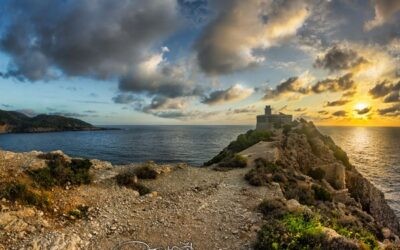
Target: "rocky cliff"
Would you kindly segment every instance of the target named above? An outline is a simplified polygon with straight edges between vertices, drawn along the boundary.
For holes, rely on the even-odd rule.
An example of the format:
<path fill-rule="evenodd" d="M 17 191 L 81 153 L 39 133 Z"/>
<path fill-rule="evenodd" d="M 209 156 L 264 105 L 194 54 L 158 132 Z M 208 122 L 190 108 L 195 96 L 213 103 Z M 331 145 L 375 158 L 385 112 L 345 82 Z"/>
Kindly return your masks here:
<path fill-rule="evenodd" d="M 204 168 L 195 168 L 182 164 L 159 165 L 153 162 L 133 165 L 117 166 L 97 160 L 74 159 L 60 152 L 44 153 L 40 152 L 18 153 L 0 151 L 0 249 L 123 249 L 179 247 L 185 249 L 399 249 L 399 221 L 384 200 L 384 195 L 359 173 L 351 164 L 346 154 L 327 137 L 319 133 L 312 123 L 301 121 L 272 131 L 252 131 L 240 136 L 225 149 Z"/>

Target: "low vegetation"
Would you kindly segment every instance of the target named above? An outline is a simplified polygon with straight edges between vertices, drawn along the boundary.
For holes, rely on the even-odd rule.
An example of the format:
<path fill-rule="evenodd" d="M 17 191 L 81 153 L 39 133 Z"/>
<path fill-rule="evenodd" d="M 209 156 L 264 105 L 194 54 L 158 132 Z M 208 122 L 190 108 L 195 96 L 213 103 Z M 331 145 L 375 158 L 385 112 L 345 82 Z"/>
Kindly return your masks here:
<path fill-rule="evenodd" d="M 73 219 L 88 219 L 89 215 L 89 207 L 85 205 L 78 205 L 76 208 L 68 212 L 68 215 Z"/>
<path fill-rule="evenodd" d="M 325 172 L 322 168 L 318 167 L 317 168 L 313 168 L 308 171 L 308 176 L 312 177 L 315 180 L 321 180 L 325 177 L 326 173 Z"/>
<path fill-rule="evenodd" d="M 324 188 L 320 186 L 316 185 L 312 185 L 312 189 L 314 192 L 314 197 L 316 200 L 325 201 L 332 201 L 332 197 L 330 193 Z"/>
<path fill-rule="evenodd" d="M 224 161 L 228 161 L 230 157 L 231 159 L 237 153 L 261 141 L 270 141 L 273 135 L 271 131 L 264 131 L 250 130 L 243 134 L 239 135 L 236 140 L 231 142 L 227 147 L 216 156 L 212 159 L 204 164 L 204 165 L 209 166 L 213 164 L 218 163 Z"/>
<path fill-rule="evenodd" d="M 273 177 L 273 174 L 278 170 L 278 166 L 274 163 L 272 162 L 268 162 L 261 158 L 255 160 L 255 167 L 250 170 L 245 176 L 245 178 L 249 183 L 250 184 L 256 186 L 264 186 L 271 182 Z"/>
<path fill-rule="evenodd" d="M 138 179 L 156 179 L 158 176 L 158 174 L 154 167 L 152 167 L 150 163 L 145 163 L 144 165 L 137 167 L 133 170 L 132 174 L 136 175 Z"/>
<path fill-rule="evenodd" d="M 151 191 L 149 188 L 142 184 L 138 182 L 135 172 L 131 171 L 126 171 L 122 173 L 121 173 L 116 176 L 116 181 L 118 185 L 127 187 L 139 192 L 140 195 L 145 195 L 151 192 Z"/>
<path fill-rule="evenodd" d="M 13 202 L 17 201 L 23 204 L 30 205 L 45 209 L 50 205 L 50 202 L 48 196 L 42 192 L 32 190 L 28 185 L 18 182 L 12 182 L 10 183 L 5 183 L 0 186 L 0 197 L 9 200 Z"/>
<path fill-rule="evenodd" d="M 54 186 L 77 185 L 86 184 L 90 184 L 92 180 L 92 177 L 89 171 L 92 165 L 90 161 L 86 159 L 73 159 L 70 161 L 66 160 L 62 155 L 56 154 L 45 154 L 38 156 L 41 158 L 47 160 L 47 167 L 35 170 L 30 170 L 28 173 L 34 181 L 38 185 L 45 188 L 50 188 Z"/>
<path fill-rule="evenodd" d="M 311 214 L 305 213 L 298 214 L 287 214 L 278 220 L 271 221 L 263 226 L 259 232 L 256 244 L 255 243 L 254 249 L 258 250 L 271 249 L 321 249 L 324 236 L 321 223 L 319 222 L 318 218 Z"/>
<path fill-rule="evenodd" d="M 226 159 L 218 164 L 218 167 L 225 168 L 231 168 L 229 169 L 238 168 L 243 168 L 247 166 L 247 159 L 243 156 L 236 154 L 233 157 L 229 158 Z"/>

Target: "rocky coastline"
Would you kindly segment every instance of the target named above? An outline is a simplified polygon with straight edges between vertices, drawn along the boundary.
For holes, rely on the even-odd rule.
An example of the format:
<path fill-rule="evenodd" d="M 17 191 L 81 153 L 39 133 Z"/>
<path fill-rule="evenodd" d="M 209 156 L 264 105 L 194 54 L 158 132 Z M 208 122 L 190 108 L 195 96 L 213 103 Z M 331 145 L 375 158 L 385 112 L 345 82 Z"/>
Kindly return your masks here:
<path fill-rule="evenodd" d="M 183 164 L 157 164 L 153 162 L 120 166 L 98 160 L 73 159 L 60 151 L 46 153 L 34 151 L 25 153 L 0 151 L 0 249 L 133 249 L 145 244 L 150 247 L 178 247 L 182 249 L 296 249 L 300 246 L 311 249 L 399 249 L 399 220 L 384 199 L 384 194 L 375 187 L 352 166 L 347 156 L 330 138 L 319 133 L 312 123 L 302 120 L 268 132 L 250 131 L 242 135 L 202 168 L 196 168 Z"/>

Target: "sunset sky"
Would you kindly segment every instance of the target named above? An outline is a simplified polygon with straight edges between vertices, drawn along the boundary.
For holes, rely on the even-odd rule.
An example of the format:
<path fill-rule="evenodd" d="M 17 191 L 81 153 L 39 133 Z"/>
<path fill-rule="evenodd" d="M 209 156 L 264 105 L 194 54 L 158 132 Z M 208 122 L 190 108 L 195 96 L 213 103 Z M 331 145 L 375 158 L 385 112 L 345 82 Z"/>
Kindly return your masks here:
<path fill-rule="evenodd" d="M 265 105 L 271 105 L 276 112 L 290 113 L 297 117 L 313 120 L 318 125 L 400 126 L 400 0 L 153 0 L 2 0 L 0 7 L 0 109 L 21 111 L 32 116 L 39 113 L 58 114 L 77 118 L 99 125 L 117 124 L 255 124 L 255 116 L 262 113 Z"/>

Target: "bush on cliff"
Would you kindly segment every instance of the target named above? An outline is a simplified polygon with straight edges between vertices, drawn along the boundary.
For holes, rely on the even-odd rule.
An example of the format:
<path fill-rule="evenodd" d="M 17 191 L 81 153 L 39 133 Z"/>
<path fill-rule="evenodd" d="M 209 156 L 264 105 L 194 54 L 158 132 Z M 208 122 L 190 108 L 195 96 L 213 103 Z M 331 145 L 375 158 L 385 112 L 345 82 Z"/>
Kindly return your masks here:
<path fill-rule="evenodd" d="M 327 201 L 332 201 L 332 197 L 331 195 L 326 189 L 322 187 L 317 185 L 313 185 L 312 188 L 312 189 L 314 192 L 314 196 L 316 200 Z"/>
<path fill-rule="evenodd" d="M 137 167 L 134 169 L 133 174 L 134 174 L 140 179 L 156 179 L 158 176 L 158 174 L 156 170 L 149 164 L 151 163 L 145 163 L 144 165 Z"/>
<path fill-rule="evenodd" d="M 12 182 L 10 183 L 6 183 L 0 186 L 0 197 L 14 202 L 18 201 L 24 204 L 36 206 L 40 208 L 45 208 L 49 206 L 50 202 L 48 196 L 42 193 L 33 191 L 25 184 L 17 182 Z"/>
<path fill-rule="evenodd" d="M 325 172 L 322 168 L 318 167 L 317 168 L 313 168 L 308 171 L 308 176 L 312 177 L 315 180 L 321 180 L 325 177 L 326 173 Z"/>
<path fill-rule="evenodd" d="M 248 172 L 245 176 L 245 178 L 249 183 L 250 184 L 256 186 L 264 186 L 271 182 L 272 178 L 272 174 L 276 172 L 278 170 L 278 166 L 274 163 L 272 162 L 268 162 L 261 158 L 255 160 L 255 167 Z"/>
<path fill-rule="evenodd" d="M 321 224 L 318 219 L 318 218 L 311 214 L 305 213 L 301 213 L 299 214 L 287 214 L 281 219 L 272 221 L 264 225 L 259 232 L 256 244 L 255 243 L 254 249 L 258 250 L 271 249 L 321 249 L 323 243 L 324 237 Z"/>
<path fill-rule="evenodd" d="M 218 164 L 218 167 L 227 168 L 245 168 L 247 165 L 247 159 L 243 156 L 236 154 L 231 158 L 226 159 Z"/>
<path fill-rule="evenodd" d="M 266 131 L 250 130 L 243 134 L 239 135 L 236 140 L 231 142 L 227 147 L 216 156 L 212 159 L 204 164 L 204 165 L 209 166 L 213 164 L 218 163 L 224 160 L 226 160 L 232 157 L 237 153 L 261 141 L 270 141 L 272 136 L 273 135 L 271 131 Z"/>
<path fill-rule="evenodd" d="M 68 161 L 63 157 L 59 155 L 52 155 L 54 156 L 47 155 L 48 158 L 47 167 L 35 170 L 30 170 L 28 173 L 37 184 L 45 188 L 49 188 L 55 186 L 64 186 L 68 184 L 73 185 L 90 184 L 92 180 L 92 176 L 90 175 L 89 171 L 92 165 L 90 161 L 86 159 L 73 159 L 70 161 Z"/>
<path fill-rule="evenodd" d="M 140 195 L 144 195 L 150 193 L 151 191 L 149 188 L 142 184 L 137 181 L 136 173 L 131 171 L 126 171 L 124 172 L 119 174 L 115 177 L 118 185 L 127 187 L 139 192 Z"/>

